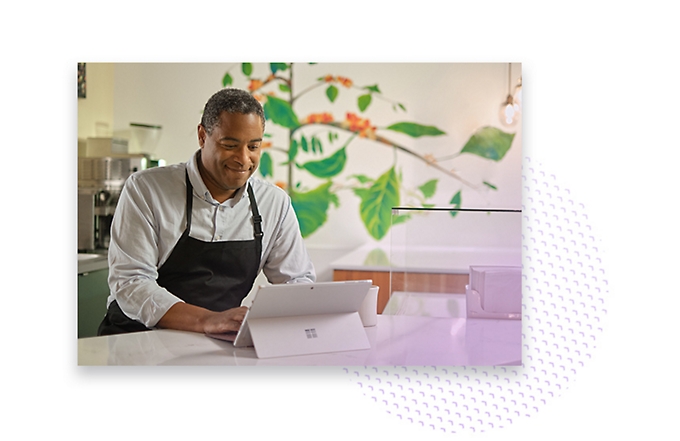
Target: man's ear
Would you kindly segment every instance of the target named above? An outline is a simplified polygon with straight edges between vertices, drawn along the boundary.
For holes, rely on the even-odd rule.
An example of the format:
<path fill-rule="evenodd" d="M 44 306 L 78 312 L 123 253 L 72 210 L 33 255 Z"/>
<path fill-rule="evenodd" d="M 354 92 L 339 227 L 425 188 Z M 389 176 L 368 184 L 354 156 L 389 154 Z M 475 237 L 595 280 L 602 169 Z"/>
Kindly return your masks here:
<path fill-rule="evenodd" d="M 205 128 L 200 124 L 199 123 L 197 130 L 199 146 L 202 148 L 204 146 L 207 135 Z"/>

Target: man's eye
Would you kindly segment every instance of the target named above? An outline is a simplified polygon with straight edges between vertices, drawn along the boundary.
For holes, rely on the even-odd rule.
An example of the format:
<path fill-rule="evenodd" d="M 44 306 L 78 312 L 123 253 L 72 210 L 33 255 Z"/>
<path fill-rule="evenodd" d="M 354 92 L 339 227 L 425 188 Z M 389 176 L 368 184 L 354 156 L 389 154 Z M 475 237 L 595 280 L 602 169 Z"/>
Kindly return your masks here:
<path fill-rule="evenodd" d="M 252 145 L 248 147 L 252 150 L 256 150 L 260 148 L 260 145 L 258 144 L 256 145 Z"/>

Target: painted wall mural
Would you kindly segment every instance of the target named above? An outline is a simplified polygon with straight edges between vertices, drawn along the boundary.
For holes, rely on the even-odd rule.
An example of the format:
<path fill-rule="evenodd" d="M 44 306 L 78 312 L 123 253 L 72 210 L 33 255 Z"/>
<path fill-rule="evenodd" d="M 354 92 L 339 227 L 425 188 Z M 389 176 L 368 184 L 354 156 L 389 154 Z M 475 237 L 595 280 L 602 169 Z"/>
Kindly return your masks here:
<path fill-rule="evenodd" d="M 407 222 L 411 215 L 392 218 L 392 206 L 434 207 L 432 199 L 442 179 L 456 180 L 461 187 L 447 198 L 449 205 L 455 208 L 464 207 L 465 189 L 477 189 L 482 186 L 493 191 L 498 190 L 497 185 L 480 178 L 476 181 L 465 179 L 453 167 L 443 165 L 462 155 L 474 155 L 488 161 L 500 161 L 511 148 L 515 134 L 487 125 L 475 130 L 457 152 L 444 158 L 421 152 L 396 140 L 395 134 L 405 135 L 410 138 L 447 137 L 444 131 L 426 121 L 412 121 L 405 119 L 406 105 L 384 94 L 378 83 L 359 85 L 350 78 L 329 72 L 302 87 L 294 81 L 296 73 L 312 64 L 268 63 L 266 74 L 260 69 L 256 75 L 253 63 L 242 63 L 231 66 L 221 79 L 224 87 L 247 85 L 248 90 L 263 104 L 268 127 L 259 169 L 261 176 L 288 191 L 298 217 L 303 237 L 308 237 L 326 223 L 331 208 L 340 206 L 339 191 L 351 191 L 359 200 L 358 215 L 370 236 L 376 240 L 382 239 L 394 223 Z M 393 157 L 391 165 L 370 175 L 365 173 L 352 173 L 346 166 L 350 152 L 349 146 L 358 139 L 367 140 Z M 351 94 L 355 107 L 347 109 L 341 114 L 323 109 L 303 114 L 298 105 L 301 98 L 310 94 L 322 95 L 329 105 L 335 103 L 341 94 Z M 412 189 L 404 185 L 403 167 L 398 158 L 421 162 L 437 171 L 437 176 L 413 177 L 419 181 Z M 372 121 L 368 113 L 377 99 L 390 103 L 394 116 L 392 124 L 377 126 Z M 304 175 L 314 176 L 317 182 L 310 187 Z M 270 130 L 272 124 L 282 130 Z"/>

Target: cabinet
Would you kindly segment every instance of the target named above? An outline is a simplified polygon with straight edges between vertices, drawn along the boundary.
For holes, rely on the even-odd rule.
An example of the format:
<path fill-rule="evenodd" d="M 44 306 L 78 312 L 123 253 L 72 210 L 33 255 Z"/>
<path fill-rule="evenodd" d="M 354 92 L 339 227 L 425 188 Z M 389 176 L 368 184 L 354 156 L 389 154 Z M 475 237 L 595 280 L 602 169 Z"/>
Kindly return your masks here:
<path fill-rule="evenodd" d="M 108 268 L 94 271 L 88 272 L 78 274 L 78 338 L 91 337 L 96 336 L 98 327 L 106 313 L 106 303 L 109 293 L 108 280 Z"/>
<path fill-rule="evenodd" d="M 350 270 L 334 269 L 333 274 L 333 281 L 372 279 L 374 285 L 379 286 L 377 312 L 381 315 L 390 297 L 392 292 L 409 291 L 435 293 L 464 293 L 469 278 L 468 274 L 423 273 L 403 272 L 394 272 L 373 269 L 361 270 Z"/>

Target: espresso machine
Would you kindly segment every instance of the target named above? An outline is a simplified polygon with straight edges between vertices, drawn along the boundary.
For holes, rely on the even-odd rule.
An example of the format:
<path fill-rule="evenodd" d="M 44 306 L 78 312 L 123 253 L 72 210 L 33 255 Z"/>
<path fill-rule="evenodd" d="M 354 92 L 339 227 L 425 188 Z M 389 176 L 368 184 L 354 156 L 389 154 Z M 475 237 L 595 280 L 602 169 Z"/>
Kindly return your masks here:
<path fill-rule="evenodd" d="M 103 157 L 78 157 L 78 253 L 95 253 L 107 250 L 109 246 L 111 224 L 117 203 L 125 181 L 134 172 L 159 165 L 159 161 L 153 160 L 147 154 L 129 154 Z"/>

